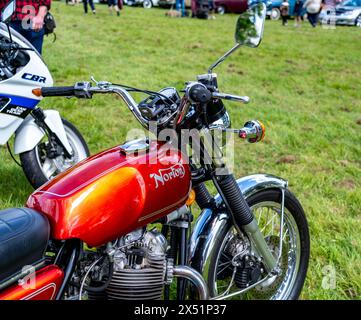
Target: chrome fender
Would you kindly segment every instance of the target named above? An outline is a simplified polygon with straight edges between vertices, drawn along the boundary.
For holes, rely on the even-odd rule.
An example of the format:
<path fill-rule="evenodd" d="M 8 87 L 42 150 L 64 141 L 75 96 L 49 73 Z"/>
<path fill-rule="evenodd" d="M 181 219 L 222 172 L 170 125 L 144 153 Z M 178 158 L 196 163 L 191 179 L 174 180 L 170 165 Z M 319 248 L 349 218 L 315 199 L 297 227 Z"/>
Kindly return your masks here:
<path fill-rule="evenodd" d="M 41 140 L 45 134 L 43 130 L 36 124 L 34 119 L 32 116 L 28 116 L 17 130 L 14 145 L 14 153 L 18 154 L 32 150 Z M 68 141 L 64 127 L 59 112 L 54 110 L 45 110 L 44 112 L 46 117 L 44 121 L 52 132 L 59 138 L 63 145 L 70 154 L 72 154 L 72 149 Z"/>
<path fill-rule="evenodd" d="M 212 209 L 203 209 L 196 222 L 189 241 L 189 265 L 194 268 L 203 275 L 206 283 L 208 279 L 208 273 L 210 265 L 210 259 L 212 256 L 218 234 L 231 223 L 229 215 L 222 209 L 210 210 Z M 257 174 L 243 177 L 237 180 L 238 185 L 246 199 L 260 191 L 273 188 L 287 188 L 288 182 L 281 178 L 272 175 L 264 174 Z M 223 202 L 221 197 L 219 194 L 214 197 L 218 206 Z"/>

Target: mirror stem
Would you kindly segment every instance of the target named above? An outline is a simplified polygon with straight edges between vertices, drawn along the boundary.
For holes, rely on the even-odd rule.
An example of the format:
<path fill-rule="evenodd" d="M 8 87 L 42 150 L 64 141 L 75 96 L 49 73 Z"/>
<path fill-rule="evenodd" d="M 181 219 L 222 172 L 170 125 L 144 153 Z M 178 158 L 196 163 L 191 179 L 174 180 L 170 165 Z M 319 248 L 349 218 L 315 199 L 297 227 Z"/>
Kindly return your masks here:
<path fill-rule="evenodd" d="M 7 28 L 9 35 L 9 39 L 11 43 L 13 42 L 12 39 L 11 31 L 10 28 L 9 23 L 6 23 Z"/>
<path fill-rule="evenodd" d="M 209 67 L 208 72 L 208 74 L 211 74 L 214 68 L 216 67 L 222 62 L 229 56 L 237 49 L 242 45 L 237 43 L 235 46 L 228 51 L 213 64 Z"/>

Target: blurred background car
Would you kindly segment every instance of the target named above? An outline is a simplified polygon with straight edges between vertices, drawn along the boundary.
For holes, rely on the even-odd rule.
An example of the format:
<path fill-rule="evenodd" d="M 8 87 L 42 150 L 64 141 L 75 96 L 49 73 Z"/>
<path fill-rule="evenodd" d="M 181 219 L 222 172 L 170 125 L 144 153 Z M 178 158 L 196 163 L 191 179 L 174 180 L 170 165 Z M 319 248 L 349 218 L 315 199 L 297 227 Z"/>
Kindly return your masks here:
<path fill-rule="evenodd" d="M 157 0 L 123 0 L 124 4 L 130 6 L 134 6 L 141 5 L 145 8 L 148 9 L 154 7 L 159 6 L 159 1 Z"/>
<path fill-rule="evenodd" d="M 176 0 L 158 0 L 158 5 L 161 7 L 169 7 L 173 6 L 175 9 L 176 5 Z M 185 6 L 186 8 L 190 8 L 191 6 L 191 1 L 193 0 L 185 0 Z"/>
<path fill-rule="evenodd" d="M 326 8 L 322 10 L 319 17 L 322 24 L 337 25 L 347 25 L 361 27 L 361 0 L 345 0 L 334 8 Z"/>
<path fill-rule="evenodd" d="M 247 10 L 248 4 L 248 0 L 215 0 L 214 3 L 216 12 L 220 14 L 229 13 L 241 13 Z"/>

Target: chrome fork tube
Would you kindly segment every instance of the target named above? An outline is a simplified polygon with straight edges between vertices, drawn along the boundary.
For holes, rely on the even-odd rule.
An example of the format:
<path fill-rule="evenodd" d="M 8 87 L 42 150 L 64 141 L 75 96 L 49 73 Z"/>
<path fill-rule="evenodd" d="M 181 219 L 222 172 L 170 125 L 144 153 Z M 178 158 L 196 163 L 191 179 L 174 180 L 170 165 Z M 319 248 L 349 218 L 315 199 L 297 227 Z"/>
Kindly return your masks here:
<path fill-rule="evenodd" d="M 277 259 L 273 255 L 268 246 L 264 238 L 264 236 L 260 230 L 257 222 L 253 215 L 246 220 L 246 224 L 241 224 L 238 222 L 231 209 L 232 205 L 228 203 L 226 198 L 219 183 L 215 177 L 213 181 L 218 191 L 222 197 L 225 204 L 227 208 L 231 211 L 233 220 L 237 230 L 240 231 L 241 228 L 248 236 L 251 240 L 257 252 L 263 259 L 264 264 L 267 272 L 271 273 L 277 273 Z M 223 174 L 228 174 L 228 171 L 223 160 L 223 156 L 222 152 L 218 146 L 214 143 L 210 135 L 209 130 L 205 130 L 204 132 L 206 136 L 204 140 L 204 147 L 208 157 L 212 159 L 213 166 L 217 169 L 221 169 L 223 172 Z"/>
<path fill-rule="evenodd" d="M 248 225 L 242 226 L 242 228 L 253 242 L 255 247 L 258 254 L 263 257 L 264 261 L 263 260 L 267 272 L 272 272 L 276 271 L 277 263 L 277 261 L 271 252 L 265 240 L 263 235 L 260 230 L 257 222 L 255 218 Z"/>

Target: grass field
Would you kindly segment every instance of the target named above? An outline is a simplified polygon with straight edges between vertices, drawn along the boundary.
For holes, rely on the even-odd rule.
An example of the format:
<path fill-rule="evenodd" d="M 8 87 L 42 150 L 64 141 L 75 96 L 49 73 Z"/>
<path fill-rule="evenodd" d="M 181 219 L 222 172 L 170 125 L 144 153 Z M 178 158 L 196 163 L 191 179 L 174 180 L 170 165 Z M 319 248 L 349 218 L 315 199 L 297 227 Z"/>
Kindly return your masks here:
<path fill-rule="evenodd" d="M 240 156 L 236 161 L 235 175 L 239 176 L 259 172 L 271 173 L 288 179 L 292 190 L 299 198 L 305 209 L 309 221 L 312 247 L 308 277 L 302 295 L 302 299 L 360 299 L 361 295 L 361 42 L 361 28 L 339 27 L 335 30 L 313 29 L 306 24 L 297 30 L 291 22 L 288 27 L 282 27 L 280 22 L 266 21 L 263 44 L 258 49 L 242 48 L 217 69 L 220 89 L 226 92 L 250 96 L 252 100 L 249 105 L 227 104 L 235 127 L 240 127 L 247 120 L 255 118 L 264 122 L 267 128 L 265 143 L 250 145 L 237 141 L 236 152 Z M 45 39 L 44 55 L 57 85 L 69 85 L 94 75 L 96 79 L 113 81 L 155 90 L 169 85 L 182 89 L 185 81 L 194 80 L 196 75 L 204 73 L 212 62 L 233 44 L 233 32 L 236 15 L 218 16 L 216 20 L 176 19 L 166 18 L 162 9 L 147 10 L 125 7 L 120 18 L 108 15 L 106 6 L 97 5 L 97 16 L 83 14 L 81 6 L 67 7 L 62 3 L 53 3 L 53 12 L 57 21 L 57 42 L 51 43 L 51 37 Z M 113 97 L 101 96 L 89 101 L 78 101 L 74 99 L 48 99 L 40 104 L 45 108 L 56 108 L 65 117 L 76 124 L 87 140 L 93 153 L 123 142 L 127 131 L 140 126 L 121 102 Z M 0 148 L 0 209 L 23 205 L 32 190 L 19 167 L 13 163 L 5 148 Z M 326 289 L 321 287 L 330 266 L 336 270 L 336 288 Z"/>

